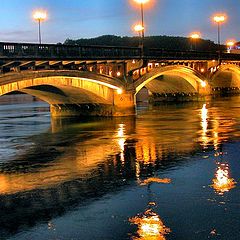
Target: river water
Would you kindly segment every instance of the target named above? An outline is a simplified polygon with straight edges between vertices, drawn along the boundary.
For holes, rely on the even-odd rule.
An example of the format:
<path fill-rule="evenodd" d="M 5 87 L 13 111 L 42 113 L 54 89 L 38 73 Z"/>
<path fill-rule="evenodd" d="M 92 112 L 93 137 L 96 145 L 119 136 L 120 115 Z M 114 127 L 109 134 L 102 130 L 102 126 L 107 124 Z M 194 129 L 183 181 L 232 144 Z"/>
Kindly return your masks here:
<path fill-rule="evenodd" d="M 0 98 L 0 239 L 23 240 L 96 240 L 129 239 L 152 240 L 200 240 L 209 239 L 240 240 L 240 234 L 240 118 L 240 96 L 225 98 L 204 102 L 170 105 L 137 107 L 137 117 L 70 120 L 64 119 L 51 119 L 48 105 L 26 95 L 8 95 Z"/>

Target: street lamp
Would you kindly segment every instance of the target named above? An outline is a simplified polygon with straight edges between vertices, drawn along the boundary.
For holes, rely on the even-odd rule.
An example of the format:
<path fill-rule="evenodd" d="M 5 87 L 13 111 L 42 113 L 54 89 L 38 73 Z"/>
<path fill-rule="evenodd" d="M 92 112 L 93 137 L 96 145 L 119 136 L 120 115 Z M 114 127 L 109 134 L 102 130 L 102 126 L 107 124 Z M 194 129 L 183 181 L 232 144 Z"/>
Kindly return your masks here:
<path fill-rule="evenodd" d="M 193 50 L 193 42 L 195 46 L 194 47 L 195 52 L 197 49 L 196 48 L 196 44 L 197 40 L 201 37 L 200 34 L 201 33 L 195 33 L 197 32 L 193 33 L 190 35 L 191 41 L 192 39 L 191 50 Z"/>
<path fill-rule="evenodd" d="M 221 45 L 220 34 L 220 25 L 226 21 L 226 16 L 224 15 L 215 15 L 213 18 L 214 22 L 216 22 L 218 27 L 218 44 L 219 56 L 219 60 L 220 62 L 221 52 L 221 47 L 220 43 Z"/>
<path fill-rule="evenodd" d="M 144 29 L 142 25 L 141 24 L 137 24 L 135 25 L 134 25 L 133 29 L 135 29 L 133 30 L 139 34 L 139 45 L 141 48 L 141 33 Z"/>
<path fill-rule="evenodd" d="M 38 28 L 39 32 L 38 30 L 39 41 L 40 45 L 42 43 L 41 36 L 41 21 L 44 21 L 46 19 L 47 15 L 47 13 L 43 11 L 37 11 L 33 14 L 33 18 L 37 21 L 38 21 Z"/>
<path fill-rule="evenodd" d="M 233 40 L 229 40 L 226 42 L 227 48 L 228 46 L 227 52 L 230 53 L 232 48 L 235 44 L 235 41 Z"/>
<path fill-rule="evenodd" d="M 136 2 L 139 4 L 140 4 L 141 10 L 141 24 L 142 30 L 141 28 L 142 38 L 142 42 L 141 44 L 142 50 L 143 52 L 144 40 L 144 32 L 145 28 L 144 23 L 144 4 L 150 1 L 148 0 L 133 0 Z"/>

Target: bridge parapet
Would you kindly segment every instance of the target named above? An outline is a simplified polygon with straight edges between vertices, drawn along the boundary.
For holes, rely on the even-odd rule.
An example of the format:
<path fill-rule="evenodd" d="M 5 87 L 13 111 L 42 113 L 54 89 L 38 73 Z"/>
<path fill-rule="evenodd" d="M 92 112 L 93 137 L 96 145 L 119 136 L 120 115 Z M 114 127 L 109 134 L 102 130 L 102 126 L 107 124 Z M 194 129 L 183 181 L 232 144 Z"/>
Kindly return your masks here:
<path fill-rule="evenodd" d="M 55 44 L 43 44 L 19 43 L 8 43 L 0 42 L 0 59 L 13 59 L 17 60 L 30 59 L 49 59 L 62 60 L 63 58 L 67 60 L 71 59 L 86 60 L 99 60 L 128 59 L 135 59 L 140 58 L 141 52 L 141 48 L 128 47 L 106 46 L 86 46 Z"/>

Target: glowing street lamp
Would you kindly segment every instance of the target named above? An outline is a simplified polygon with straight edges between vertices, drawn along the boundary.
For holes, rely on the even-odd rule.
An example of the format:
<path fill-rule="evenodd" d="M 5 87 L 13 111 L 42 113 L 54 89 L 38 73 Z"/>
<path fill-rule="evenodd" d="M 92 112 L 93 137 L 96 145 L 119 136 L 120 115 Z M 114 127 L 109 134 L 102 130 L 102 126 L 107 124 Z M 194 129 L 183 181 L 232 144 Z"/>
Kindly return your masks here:
<path fill-rule="evenodd" d="M 42 43 L 41 36 L 41 22 L 45 20 L 47 17 L 47 13 L 43 11 L 37 11 L 33 14 L 33 18 L 37 21 L 38 21 L 38 28 L 39 32 L 38 30 L 39 34 L 38 32 L 39 37 L 39 41 L 40 45 Z"/>
<path fill-rule="evenodd" d="M 221 48 L 220 43 L 221 45 L 220 36 L 220 25 L 226 21 L 226 16 L 224 15 L 215 15 L 213 18 L 214 22 L 216 22 L 218 27 L 218 40 L 219 56 L 219 62 L 220 60 L 221 52 Z"/>
<path fill-rule="evenodd" d="M 229 54 L 232 48 L 235 44 L 235 41 L 231 40 L 228 40 L 226 43 L 228 49 L 227 50 L 227 51 Z"/>
<path fill-rule="evenodd" d="M 141 47 L 142 46 L 141 39 L 141 33 L 144 29 L 142 25 L 140 24 L 136 24 L 133 28 L 135 32 L 137 32 L 139 35 L 139 46 Z"/>
<path fill-rule="evenodd" d="M 143 46 L 141 46 L 143 50 L 144 42 L 144 28 L 145 30 L 144 23 L 144 4 L 150 1 L 148 0 L 133 0 L 136 2 L 139 4 L 140 4 L 141 10 L 141 25 L 142 29 L 141 27 L 142 39 L 142 43 L 141 45 Z"/>
<path fill-rule="evenodd" d="M 201 33 L 195 33 L 197 32 L 193 33 L 190 35 L 190 37 L 192 41 L 193 43 L 194 41 L 195 49 L 194 50 L 196 50 L 196 44 L 197 40 L 201 37 L 200 34 Z M 193 50 L 193 48 L 192 43 L 191 46 L 191 50 Z"/>
<path fill-rule="evenodd" d="M 144 29 L 144 27 L 140 24 L 138 24 L 134 26 L 134 30 L 140 34 Z"/>

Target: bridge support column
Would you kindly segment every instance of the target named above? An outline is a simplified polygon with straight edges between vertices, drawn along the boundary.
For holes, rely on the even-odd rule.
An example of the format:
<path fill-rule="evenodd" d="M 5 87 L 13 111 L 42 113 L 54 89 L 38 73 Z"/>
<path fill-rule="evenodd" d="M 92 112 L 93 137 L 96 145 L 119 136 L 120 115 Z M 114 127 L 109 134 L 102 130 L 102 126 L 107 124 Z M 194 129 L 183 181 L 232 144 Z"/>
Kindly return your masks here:
<path fill-rule="evenodd" d="M 121 94 L 117 94 L 115 91 L 114 96 L 114 111 L 113 116 L 124 116 L 135 115 L 135 97 L 133 92 L 126 92 Z"/>
<path fill-rule="evenodd" d="M 91 103 L 69 104 L 54 104 L 50 105 L 50 109 L 52 117 L 70 117 L 91 116 L 100 116 L 105 117 L 120 116 L 124 116 L 135 115 L 135 107 L 134 94 L 132 93 L 126 93 L 120 94 L 114 93 L 113 102 L 113 104 L 105 104 Z"/>
<path fill-rule="evenodd" d="M 113 114 L 114 110 L 112 105 L 104 104 L 98 104 L 89 103 L 85 104 L 54 104 L 50 105 L 51 116 L 54 117 L 72 117 L 91 116 L 104 116 L 108 117 L 109 116 L 113 116 Z"/>

